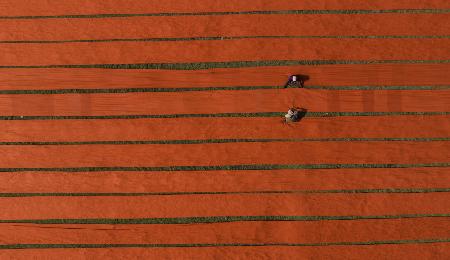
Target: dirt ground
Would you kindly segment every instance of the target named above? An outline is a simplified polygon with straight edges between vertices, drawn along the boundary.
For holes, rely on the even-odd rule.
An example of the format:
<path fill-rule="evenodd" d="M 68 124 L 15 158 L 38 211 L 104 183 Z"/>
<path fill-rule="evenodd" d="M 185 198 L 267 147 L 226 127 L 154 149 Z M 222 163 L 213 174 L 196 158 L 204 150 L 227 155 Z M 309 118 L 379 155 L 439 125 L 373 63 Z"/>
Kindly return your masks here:
<path fill-rule="evenodd" d="M 450 259 L 450 22 L 450 2 L 442 0 L 309 1 L 269 0 L 239 1 L 198 0 L 142 1 L 120 0 L 3 0 L 0 7 L 0 259 L 418 259 Z M 284 114 L 292 105 L 307 109 L 306 116 L 298 123 L 283 124 Z M 304 88 L 283 88 L 288 76 L 295 74 L 307 76 Z"/>

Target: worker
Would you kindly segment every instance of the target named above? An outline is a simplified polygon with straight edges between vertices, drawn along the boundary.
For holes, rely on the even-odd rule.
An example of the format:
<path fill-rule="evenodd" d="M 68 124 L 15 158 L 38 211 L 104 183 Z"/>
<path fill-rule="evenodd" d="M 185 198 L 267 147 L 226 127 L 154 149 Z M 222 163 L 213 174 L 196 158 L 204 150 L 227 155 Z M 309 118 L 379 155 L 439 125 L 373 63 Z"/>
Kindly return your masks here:
<path fill-rule="evenodd" d="M 288 79 L 287 83 L 285 84 L 285 88 L 292 87 L 290 86 L 294 86 L 298 87 L 300 84 L 300 87 L 303 87 L 304 85 L 304 81 L 302 76 L 298 75 L 291 75 Z"/>
<path fill-rule="evenodd" d="M 296 108 L 290 108 L 285 116 L 286 123 L 287 122 L 295 122 L 299 120 L 299 110 Z"/>
<path fill-rule="evenodd" d="M 289 123 L 290 122 L 297 122 L 301 120 L 306 114 L 307 113 L 307 109 L 295 107 L 291 108 L 290 108 L 285 116 L 285 122 Z"/>

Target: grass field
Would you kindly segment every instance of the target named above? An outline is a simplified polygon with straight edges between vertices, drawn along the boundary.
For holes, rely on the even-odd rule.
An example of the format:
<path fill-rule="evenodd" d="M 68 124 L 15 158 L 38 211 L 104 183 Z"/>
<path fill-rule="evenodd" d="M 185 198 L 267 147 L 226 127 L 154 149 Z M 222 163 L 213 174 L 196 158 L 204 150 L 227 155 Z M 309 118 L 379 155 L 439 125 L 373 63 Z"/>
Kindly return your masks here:
<path fill-rule="evenodd" d="M 442 0 L 379 0 L 255 1 L 181 0 L 156 1 L 105 0 L 2 0 L 0 8 L 0 259 L 424 259 L 450 259 L 450 2 Z M 282 122 L 285 113 L 293 105 L 309 110 L 300 122 L 288 125 Z M 307 75 L 306 88 L 282 88 L 291 74 Z"/>

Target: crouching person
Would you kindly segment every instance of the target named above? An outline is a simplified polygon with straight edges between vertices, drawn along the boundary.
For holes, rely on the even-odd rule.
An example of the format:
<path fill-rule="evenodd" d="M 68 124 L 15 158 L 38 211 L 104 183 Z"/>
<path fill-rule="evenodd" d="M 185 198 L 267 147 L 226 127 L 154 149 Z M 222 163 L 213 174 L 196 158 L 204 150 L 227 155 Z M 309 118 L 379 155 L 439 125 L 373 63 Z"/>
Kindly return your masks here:
<path fill-rule="evenodd" d="M 290 108 L 285 116 L 285 121 L 288 123 L 293 122 L 297 122 L 301 120 L 306 114 L 307 110 L 303 108 Z"/>

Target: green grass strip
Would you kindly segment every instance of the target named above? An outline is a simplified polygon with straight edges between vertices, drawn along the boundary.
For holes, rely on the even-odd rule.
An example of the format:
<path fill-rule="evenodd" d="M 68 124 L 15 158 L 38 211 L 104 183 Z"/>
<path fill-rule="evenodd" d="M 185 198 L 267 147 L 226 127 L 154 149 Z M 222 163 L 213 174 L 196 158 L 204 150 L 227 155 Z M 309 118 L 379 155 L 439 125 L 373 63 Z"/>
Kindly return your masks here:
<path fill-rule="evenodd" d="M 152 196 L 168 196 L 191 195 L 228 195 L 251 194 L 329 194 L 356 194 L 379 193 L 431 193 L 450 192 L 450 188 L 419 188 L 397 189 L 392 188 L 390 189 L 363 189 L 341 190 L 282 190 L 260 191 L 231 191 L 227 192 L 225 191 L 221 192 L 217 191 L 211 192 L 164 192 L 130 193 L 0 193 L 0 197 L 104 197 L 117 196 L 121 197 Z"/>
<path fill-rule="evenodd" d="M 0 145 L 77 145 L 136 145 L 159 144 L 199 144 L 222 143 L 235 143 L 276 142 L 423 142 L 446 141 L 450 141 L 450 137 L 442 137 L 437 138 L 308 138 L 286 139 L 214 139 L 192 140 L 146 140 L 132 141 L 134 140 L 126 141 L 85 141 L 63 142 L 0 142 Z"/>
<path fill-rule="evenodd" d="M 224 216 L 202 217 L 191 217 L 169 218 L 149 218 L 127 219 L 31 219 L 9 220 L 0 220 L 0 223 L 21 224 L 109 224 L 113 225 L 122 224 L 188 224 L 211 223 L 247 222 L 252 221 L 335 221 L 358 220 L 377 219 L 381 220 L 390 219 L 428 218 L 439 217 L 450 217 L 450 214 L 404 214 L 400 215 L 389 215 L 367 216 Z"/>
<path fill-rule="evenodd" d="M 240 61 L 218 62 L 202 62 L 180 63 L 147 63 L 125 64 L 72 64 L 50 65 L 7 65 L 0 66 L 0 69 L 24 69 L 47 68 L 58 68 L 109 69 L 143 69 L 166 70 L 201 70 L 221 68 L 241 68 L 256 67 L 279 66 L 293 66 L 302 65 L 309 66 L 332 65 L 357 65 L 380 64 L 445 64 L 450 63 L 450 60 L 263 60 L 259 61 Z"/>
<path fill-rule="evenodd" d="M 0 19 L 79 19 L 108 18 L 131 17 L 162 16 L 201 16 L 236 15 L 284 15 L 289 14 L 293 15 L 316 14 L 393 14 L 441 14 L 450 13 L 450 9 L 396 9 L 374 10 L 354 10 L 345 9 L 341 10 L 279 10 L 257 11 L 251 11 L 207 12 L 185 12 L 147 13 L 115 14 L 84 14 L 62 15 L 20 16 L 0 16 Z"/>
<path fill-rule="evenodd" d="M 112 94 L 131 93 L 174 92 L 180 92 L 203 91 L 228 91 L 249 90 L 284 89 L 284 86 L 231 86 L 229 87 L 202 87 L 176 88 L 112 88 L 90 89 L 59 89 L 37 90 L 0 90 L 0 94 L 66 94 Z M 413 87 L 414 89 L 418 88 L 445 89 L 450 89 L 450 86 L 431 86 L 427 87 L 423 86 L 421 87 Z"/>
<path fill-rule="evenodd" d="M 450 38 L 450 35 L 299 35 L 283 36 L 222 36 L 200 37 L 188 37 L 156 38 L 124 38 L 102 39 L 91 39 L 69 40 L 18 40 L 0 41 L 0 44 L 50 44 L 73 43 L 92 43 L 115 42 L 153 42 L 176 41 L 211 41 L 234 40 L 257 39 L 446 39 Z"/>
<path fill-rule="evenodd" d="M 228 87 L 200 87 L 178 88 L 113 88 L 91 89 L 55 89 L 41 90 L 37 89 L 13 90 L 0 90 L 0 94 L 34 94 L 32 95 L 40 94 L 44 95 L 57 94 L 115 94 L 130 93 L 175 92 L 206 91 L 224 91 L 257 90 L 285 89 L 285 86 L 232 86 Z M 322 86 L 306 85 L 302 88 L 308 89 L 329 90 L 446 90 L 450 89 L 450 85 L 422 86 Z M 294 87 L 286 87 L 289 88 L 296 88 Z"/>
<path fill-rule="evenodd" d="M 450 86 L 446 85 L 426 86 L 311 86 L 305 85 L 304 88 L 307 89 L 331 90 L 446 90 L 450 89 Z"/>
<path fill-rule="evenodd" d="M 231 165 L 209 166 L 164 166 L 142 167 L 77 167 L 55 168 L 0 168 L 0 172 L 21 172 L 30 171 L 39 172 L 43 171 L 64 172 L 92 172 L 115 171 L 127 171 L 131 172 L 142 171 L 220 171 L 258 170 L 271 170 L 294 169 L 338 169 L 373 168 L 411 168 L 434 167 L 450 167 L 450 162 L 438 162 L 434 163 L 402 164 L 296 164 L 290 165 L 270 164 L 248 165 Z"/>
<path fill-rule="evenodd" d="M 185 118 L 233 118 L 240 117 L 244 118 L 253 117 L 283 117 L 286 112 L 256 112 L 254 113 L 227 113 L 205 114 L 182 114 L 148 115 L 116 115 L 82 116 L 0 116 L 0 120 L 96 120 L 105 119 L 138 119 Z M 307 112 L 305 117 L 329 117 L 352 116 L 352 117 L 359 116 L 427 116 L 450 115 L 450 112 Z"/>
<path fill-rule="evenodd" d="M 79 248 L 153 248 L 175 248 L 222 247 L 301 247 L 311 247 L 334 246 L 366 246 L 387 245 L 410 244 L 449 243 L 450 239 L 422 239 L 420 240 L 391 240 L 375 241 L 353 242 L 333 242 L 311 243 L 216 243 L 194 244 L 18 244 L 0 245 L 0 249 L 50 249 Z"/>

